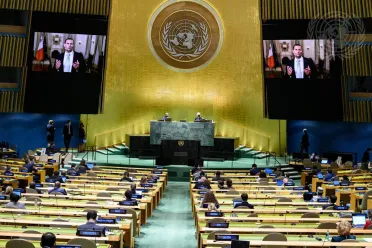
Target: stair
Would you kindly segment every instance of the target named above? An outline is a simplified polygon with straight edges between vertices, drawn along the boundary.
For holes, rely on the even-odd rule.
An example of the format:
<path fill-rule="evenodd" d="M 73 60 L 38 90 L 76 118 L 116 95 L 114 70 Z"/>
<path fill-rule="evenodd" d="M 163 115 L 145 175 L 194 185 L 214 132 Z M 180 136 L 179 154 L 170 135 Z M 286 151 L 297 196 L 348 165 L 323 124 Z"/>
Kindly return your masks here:
<path fill-rule="evenodd" d="M 115 148 L 107 148 L 105 149 L 111 152 L 116 155 L 120 155 L 124 153 L 119 149 Z"/>
<path fill-rule="evenodd" d="M 256 157 L 254 158 L 261 159 L 266 158 L 270 156 L 270 154 L 266 153 L 261 153 L 253 156 Z"/>
<path fill-rule="evenodd" d="M 97 150 L 97 154 L 98 153 L 106 155 L 114 155 L 114 153 L 108 150 Z"/>

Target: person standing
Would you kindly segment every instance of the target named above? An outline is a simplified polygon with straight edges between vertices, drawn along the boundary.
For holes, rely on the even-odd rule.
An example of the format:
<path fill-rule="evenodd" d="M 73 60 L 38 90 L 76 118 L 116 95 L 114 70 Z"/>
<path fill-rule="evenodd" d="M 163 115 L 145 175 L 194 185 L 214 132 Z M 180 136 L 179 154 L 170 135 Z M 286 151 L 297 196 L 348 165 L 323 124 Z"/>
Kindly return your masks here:
<path fill-rule="evenodd" d="M 310 146 L 308 132 L 307 134 L 307 129 L 303 129 L 303 134 L 301 140 L 300 147 L 300 151 L 301 157 L 304 150 L 307 154 L 308 152 L 308 147 Z"/>
<path fill-rule="evenodd" d="M 362 169 L 364 170 L 368 170 L 368 164 L 370 161 L 370 154 L 372 150 L 371 148 L 367 148 L 365 152 L 363 153 L 362 162 Z"/>
<path fill-rule="evenodd" d="M 200 112 L 199 111 L 196 115 L 195 119 L 193 120 L 197 122 L 200 121 L 201 121 L 205 118 L 202 117 Z"/>
<path fill-rule="evenodd" d="M 47 132 L 47 137 L 48 147 L 53 145 L 54 143 L 54 136 L 55 130 L 56 130 L 54 126 L 54 122 L 53 120 L 49 120 L 49 121 L 46 128 Z"/>
<path fill-rule="evenodd" d="M 84 152 L 84 146 L 86 142 L 86 135 L 84 127 L 84 125 L 81 121 L 79 128 L 79 139 L 78 152 Z"/>
<path fill-rule="evenodd" d="M 68 151 L 71 139 L 73 135 L 73 128 L 71 124 L 71 121 L 69 120 L 67 120 L 65 125 L 64 126 L 63 131 L 64 141 L 66 152 L 67 154 L 68 152 Z"/>

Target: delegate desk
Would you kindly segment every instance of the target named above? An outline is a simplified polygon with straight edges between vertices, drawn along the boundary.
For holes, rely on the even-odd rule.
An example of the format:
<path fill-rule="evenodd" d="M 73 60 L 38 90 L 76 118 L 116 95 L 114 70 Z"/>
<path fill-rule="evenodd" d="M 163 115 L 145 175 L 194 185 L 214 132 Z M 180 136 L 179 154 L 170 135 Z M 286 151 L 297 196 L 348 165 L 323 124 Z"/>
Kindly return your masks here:
<path fill-rule="evenodd" d="M 267 228 L 263 229 L 257 228 L 238 228 L 228 228 L 223 230 L 232 232 L 234 234 L 239 234 L 239 240 L 262 241 L 265 236 L 270 233 L 282 233 L 286 235 L 287 241 L 306 242 L 310 242 L 309 246 L 312 247 L 311 243 L 320 243 L 316 238 L 317 236 L 321 236 L 323 240 L 328 231 L 333 237 L 333 235 L 337 236 L 337 229 L 330 229 L 302 228 Z M 222 229 L 214 228 L 203 227 L 199 236 L 199 247 L 204 247 L 208 244 L 207 239 L 208 233 L 221 230 Z M 358 241 L 361 241 L 365 238 L 372 238 L 372 230 L 352 229 L 351 232 L 352 235 L 356 235 Z M 308 237 L 310 233 L 312 236 Z M 371 243 L 368 244 L 371 245 Z"/>
<path fill-rule="evenodd" d="M 78 194 L 82 195 L 89 194 L 97 194 L 101 192 L 106 192 L 111 194 L 112 195 L 122 195 L 124 198 L 124 194 L 126 190 L 130 189 L 129 185 L 127 186 L 124 185 L 112 187 L 106 185 L 96 184 L 83 184 L 83 188 L 81 188 L 82 184 L 65 184 L 65 183 L 61 185 L 61 187 L 66 189 L 66 191 L 70 194 Z M 152 197 L 153 205 L 155 206 L 159 204 L 160 200 L 160 195 L 159 191 L 161 191 L 157 188 L 148 188 L 138 187 L 137 190 L 148 190 L 148 193 L 142 193 L 143 195 Z M 38 189 L 40 189 L 45 192 L 53 188 L 54 184 L 55 183 L 43 183 L 42 186 L 44 187 L 38 187 Z M 44 188 L 47 187 L 49 188 Z"/>
<path fill-rule="evenodd" d="M 114 204 L 108 204 L 105 202 L 101 202 L 87 203 L 86 201 L 65 199 L 63 200 L 59 200 L 55 199 L 42 199 L 44 200 L 36 205 L 39 207 L 59 208 L 64 211 L 73 206 L 73 208 L 95 209 L 111 209 L 116 208 L 125 209 L 129 208 L 135 210 L 141 210 L 141 224 L 145 224 L 147 217 L 147 205 L 144 203 L 139 203 L 138 206 L 125 206 Z M 24 203 L 28 206 L 29 205 L 34 205 L 36 201 L 29 201 L 21 199 L 20 202 Z M 9 202 L 8 200 L 0 200 L 0 204 L 5 204 Z M 37 208 L 35 205 L 35 210 Z"/>
<path fill-rule="evenodd" d="M 86 223 L 86 217 L 77 218 L 77 217 L 66 219 L 57 219 L 61 221 L 52 220 L 47 220 L 45 216 L 41 216 L 35 217 L 36 216 L 18 215 L 13 219 L 14 215 L 8 214 L 1 217 L 0 219 L 0 223 L 4 225 L 27 226 L 32 229 L 36 226 L 44 226 L 48 227 L 52 229 L 55 228 L 59 231 L 61 229 L 74 228 L 75 230 L 78 226 Z M 129 244 L 133 244 L 133 238 L 132 221 L 125 219 L 126 220 L 121 220 L 116 224 L 103 224 L 110 230 L 123 230 L 123 239 L 124 243 L 128 246 L 133 247 L 133 245 L 127 245 Z"/>
<path fill-rule="evenodd" d="M 96 244 L 97 248 L 111 248 L 111 245 L 109 244 L 98 243 Z M 6 248 L 6 243 L 10 240 L 8 239 L 0 239 L 0 248 Z M 40 240 L 31 240 L 33 239 L 27 241 L 31 242 L 35 247 L 39 247 L 40 245 Z M 67 245 L 67 242 L 63 242 L 59 241 L 55 244 L 58 245 Z M 21 237 L 24 239 L 30 239 L 30 237 Z M 40 237 L 41 239 L 41 236 Z"/>
<path fill-rule="evenodd" d="M 76 236 L 76 228 L 57 228 L 41 227 L 33 226 L 29 229 L 40 232 L 39 234 L 23 233 L 28 229 L 18 226 L 14 227 L 10 226 L 0 226 L 0 239 L 11 239 L 15 237 L 23 239 L 29 239 L 31 238 L 40 240 L 43 233 L 50 232 L 54 233 L 56 236 L 57 242 L 66 242 L 72 239 L 81 238 L 81 236 Z M 94 243 L 104 243 L 111 244 L 113 248 L 122 248 L 124 244 L 123 239 L 124 232 L 120 230 L 113 230 L 111 231 L 115 234 L 104 237 L 98 237 L 94 238 Z"/>
<path fill-rule="evenodd" d="M 28 198 L 36 197 L 43 198 L 51 198 L 55 199 L 55 198 L 63 200 L 67 198 L 71 200 L 76 200 L 82 202 L 83 200 L 88 201 L 95 201 L 100 202 L 104 201 L 111 202 L 109 201 L 117 203 L 124 200 L 123 197 L 119 197 L 121 198 L 110 196 L 112 197 L 100 197 L 96 195 L 86 195 L 82 196 L 70 195 L 65 196 L 65 195 L 42 194 L 41 194 L 24 193 L 22 196 L 25 196 L 27 201 Z M 147 204 L 148 216 L 152 216 L 152 210 L 154 209 L 154 205 L 152 201 L 152 198 L 150 197 L 143 196 L 142 199 L 137 200 L 141 203 L 145 203 Z"/>

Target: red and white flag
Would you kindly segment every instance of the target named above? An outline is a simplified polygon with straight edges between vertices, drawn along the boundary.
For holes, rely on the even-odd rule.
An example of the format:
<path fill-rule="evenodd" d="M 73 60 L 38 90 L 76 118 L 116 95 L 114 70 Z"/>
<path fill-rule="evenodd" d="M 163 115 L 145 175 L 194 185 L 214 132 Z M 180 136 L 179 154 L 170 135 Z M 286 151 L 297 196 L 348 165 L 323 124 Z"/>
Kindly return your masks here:
<path fill-rule="evenodd" d="M 43 43 L 43 39 L 41 38 L 39 43 L 38 48 L 36 52 L 36 60 L 39 61 L 43 61 L 44 59 L 44 54 Z"/>

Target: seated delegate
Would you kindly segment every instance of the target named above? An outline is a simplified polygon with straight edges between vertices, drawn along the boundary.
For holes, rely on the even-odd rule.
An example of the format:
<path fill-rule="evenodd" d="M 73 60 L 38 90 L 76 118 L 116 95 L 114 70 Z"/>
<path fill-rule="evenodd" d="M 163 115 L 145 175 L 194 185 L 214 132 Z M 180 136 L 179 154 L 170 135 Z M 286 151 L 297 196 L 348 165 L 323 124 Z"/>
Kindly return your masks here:
<path fill-rule="evenodd" d="M 255 208 L 254 207 L 252 204 L 248 203 L 248 194 L 246 193 L 242 193 L 241 196 L 242 202 L 238 204 L 237 204 L 233 207 L 235 208 L 242 206 L 245 206 L 251 209 Z"/>
<path fill-rule="evenodd" d="M 65 189 L 61 188 L 60 189 L 61 184 L 58 180 L 55 184 L 54 188 L 48 191 L 48 194 L 59 193 L 63 193 L 61 194 L 67 195 L 67 193 Z"/>
<path fill-rule="evenodd" d="M 26 209 L 25 204 L 23 203 L 18 202 L 20 198 L 20 196 L 14 193 L 13 192 L 10 196 L 10 202 L 6 204 L 6 206 L 4 207 L 9 208 L 22 209 Z"/>
<path fill-rule="evenodd" d="M 99 231 L 101 232 L 103 236 L 105 236 L 106 228 L 105 226 L 101 226 L 96 224 L 97 214 L 97 212 L 92 210 L 87 212 L 87 223 L 82 225 L 78 226 L 77 231 Z"/>
<path fill-rule="evenodd" d="M 356 237 L 354 235 L 350 235 L 351 228 L 351 224 L 348 221 L 344 220 L 338 224 L 337 230 L 339 235 L 340 236 L 336 236 L 332 237 L 331 242 L 340 242 L 346 239 L 354 239 L 355 241 Z"/>

